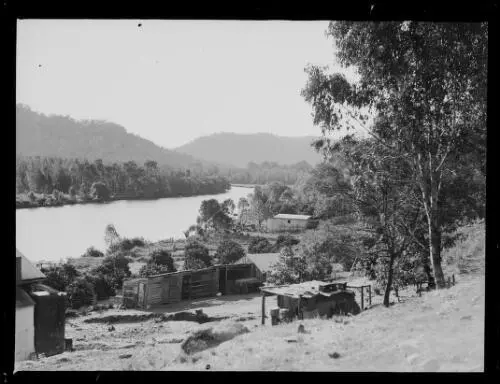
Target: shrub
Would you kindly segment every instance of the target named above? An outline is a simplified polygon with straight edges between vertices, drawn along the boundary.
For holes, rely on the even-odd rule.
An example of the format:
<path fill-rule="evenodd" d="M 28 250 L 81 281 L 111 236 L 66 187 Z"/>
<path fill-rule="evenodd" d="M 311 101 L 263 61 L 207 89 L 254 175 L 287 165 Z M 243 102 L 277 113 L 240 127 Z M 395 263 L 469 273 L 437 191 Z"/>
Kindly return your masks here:
<path fill-rule="evenodd" d="M 245 256 L 245 252 L 241 245 L 234 241 L 228 240 L 224 240 L 219 246 L 216 252 L 216 257 L 218 257 L 221 264 L 228 264 L 233 263 L 238 260 Z"/>
<path fill-rule="evenodd" d="M 83 257 L 102 257 L 104 256 L 103 252 L 102 252 L 95 248 L 91 246 L 86 251 L 82 256 Z"/>
<path fill-rule="evenodd" d="M 173 271 L 169 266 L 164 265 L 152 264 L 148 264 L 143 266 L 142 266 L 140 270 L 139 271 L 139 276 L 142 277 L 146 277 L 159 274 L 170 273 L 175 271 L 175 267 Z"/>
<path fill-rule="evenodd" d="M 28 196 L 28 198 L 31 202 L 35 202 L 36 201 L 36 197 L 34 193 L 31 191 L 30 191 L 27 196 Z"/>
<path fill-rule="evenodd" d="M 110 192 L 106 184 L 102 182 L 94 182 L 91 187 L 91 194 L 92 198 L 95 198 L 104 200 L 108 200 L 110 197 Z"/>
<path fill-rule="evenodd" d="M 129 266 L 129 261 L 125 255 L 121 254 L 111 256 L 107 256 L 103 261 L 101 265 L 91 270 L 90 274 L 95 275 L 102 275 L 109 279 L 112 287 L 117 290 L 122 288 L 123 281 L 126 277 L 130 277 L 131 273 Z"/>
<path fill-rule="evenodd" d="M 108 253 L 112 253 L 120 251 L 129 251 L 133 249 L 135 247 L 142 247 L 146 245 L 146 244 L 143 238 L 136 237 L 136 238 L 129 239 L 127 238 L 123 238 L 117 241 L 111 243 L 108 249 Z"/>
<path fill-rule="evenodd" d="M 108 299 L 110 296 L 115 296 L 116 292 L 113 286 L 113 282 L 111 278 L 102 274 L 90 274 L 85 277 L 88 282 L 92 284 L 93 288 L 98 300 Z"/>
<path fill-rule="evenodd" d="M 74 186 L 70 186 L 69 190 L 68 191 L 69 194 L 72 198 L 76 196 L 77 195 L 76 188 Z"/>
<path fill-rule="evenodd" d="M 276 250 L 279 251 L 282 247 L 287 246 L 292 246 L 296 245 L 300 243 L 300 240 L 299 240 L 292 236 L 288 234 L 284 235 L 279 235 L 276 241 L 275 246 Z"/>
<path fill-rule="evenodd" d="M 91 283 L 87 280 L 83 278 L 79 278 L 68 286 L 66 291 L 68 295 L 68 298 L 71 308 L 76 309 L 86 305 L 91 305 L 94 297 L 95 293 L 94 289 Z"/>
<path fill-rule="evenodd" d="M 185 250 L 184 269 L 201 269 L 212 265 L 212 260 L 209 254 L 209 249 L 197 241 L 190 241 L 185 245 Z"/>
<path fill-rule="evenodd" d="M 46 278 L 45 284 L 59 291 L 66 291 L 67 287 L 72 283 L 73 283 L 76 278 L 80 276 L 80 274 L 73 265 L 66 263 L 64 264 L 58 265 L 47 268 L 42 268 L 41 271 L 45 274 Z"/>
<path fill-rule="evenodd" d="M 174 262 L 170 252 L 166 250 L 160 249 L 155 249 L 149 255 L 148 265 L 155 265 L 163 267 L 168 272 L 175 272 L 176 270 Z"/>
<path fill-rule="evenodd" d="M 273 248 L 267 238 L 258 236 L 259 237 L 254 237 L 250 242 L 248 249 L 248 253 L 254 254 L 265 253 L 269 253 L 273 251 Z"/>

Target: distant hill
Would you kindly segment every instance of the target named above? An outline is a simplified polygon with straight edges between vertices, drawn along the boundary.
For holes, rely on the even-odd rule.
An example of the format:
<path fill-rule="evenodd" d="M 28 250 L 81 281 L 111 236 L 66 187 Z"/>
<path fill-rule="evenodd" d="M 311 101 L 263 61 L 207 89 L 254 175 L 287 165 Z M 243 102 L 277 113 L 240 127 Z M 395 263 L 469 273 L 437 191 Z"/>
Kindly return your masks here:
<path fill-rule="evenodd" d="M 175 149 L 176 151 L 191 155 L 203 160 L 208 161 L 231 165 L 238 167 L 245 167 L 250 162 L 260 163 L 265 161 L 288 165 L 300 162 L 305 161 L 312 165 L 321 161 L 321 156 L 312 148 L 310 144 L 316 137 L 311 136 L 299 137 L 286 137 L 278 136 L 266 133 L 246 134 L 224 133 L 218 133 L 212 135 L 201 137 Z"/>
<path fill-rule="evenodd" d="M 141 165 L 148 160 L 154 160 L 160 165 L 167 165 L 173 167 L 187 167 L 191 164 L 198 162 L 194 157 L 161 147 L 148 140 L 127 132 L 124 127 L 114 123 L 102 121 L 78 121 L 66 116 L 52 115 L 48 116 L 31 110 L 26 106 L 18 105 L 16 109 L 16 154 L 27 156 L 50 156 L 66 158 L 84 158 L 91 160 L 101 159 L 106 162 L 118 162 L 135 161 Z"/>

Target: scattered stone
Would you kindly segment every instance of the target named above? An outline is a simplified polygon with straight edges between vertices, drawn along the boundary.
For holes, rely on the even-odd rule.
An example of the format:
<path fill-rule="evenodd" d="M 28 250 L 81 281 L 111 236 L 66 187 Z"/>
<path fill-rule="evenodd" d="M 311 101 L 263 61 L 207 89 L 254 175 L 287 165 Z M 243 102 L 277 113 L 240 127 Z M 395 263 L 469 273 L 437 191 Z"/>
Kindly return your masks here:
<path fill-rule="evenodd" d="M 459 319 L 462 320 L 471 320 L 472 318 L 472 316 L 470 315 L 465 315 L 467 316 L 463 316 Z"/>
<path fill-rule="evenodd" d="M 199 359 L 200 361 L 200 357 L 198 356 L 196 357 L 192 357 L 191 361 L 193 362 L 191 363 L 196 363 Z"/>
<path fill-rule="evenodd" d="M 338 359 L 340 356 L 340 354 L 336 352 L 332 353 L 330 353 L 328 354 L 330 358 Z"/>
<path fill-rule="evenodd" d="M 115 331 L 115 328 L 112 324 L 109 328 L 108 326 L 108 331 L 110 332 Z"/>
<path fill-rule="evenodd" d="M 211 369 L 211 365 L 209 364 L 207 364 L 205 368 L 207 370 Z"/>
<path fill-rule="evenodd" d="M 293 337 L 289 337 L 285 339 L 288 343 L 292 343 L 297 342 L 297 338 Z"/>
<path fill-rule="evenodd" d="M 300 324 L 298 327 L 298 333 L 305 333 L 305 328 L 303 324 Z"/>
<path fill-rule="evenodd" d="M 123 359 L 127 359 L 132 357 L 132 354 L 122 354 L 118 356 L 120 357 L 118 358 Z"/>
<path fill-rule="evenodd" d="M 62 363 L 68 362 L 71 360 L 68 358 L 64 357 L 59 359 L 58 358 L 57 362 Z"/>

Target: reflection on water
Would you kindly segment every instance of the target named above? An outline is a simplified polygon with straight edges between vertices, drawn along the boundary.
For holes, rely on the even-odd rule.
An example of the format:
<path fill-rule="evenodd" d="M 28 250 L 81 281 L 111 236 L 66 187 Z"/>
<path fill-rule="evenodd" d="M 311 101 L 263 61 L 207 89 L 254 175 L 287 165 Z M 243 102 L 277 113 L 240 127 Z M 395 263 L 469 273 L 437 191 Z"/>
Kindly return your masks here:
<path fill-rule="evenodd" d="M 90 245 L 104 251 L 104 231 L 107 224 L 113 224 L 121 236 L 130 237 L 141 236 L 152 241 L 156 241 L 172 237 L 178 238 L 183 237 L 182 232 L 195 222 L 201 202 L 207 199 L 214 198 L 220 201 L 231 197 L 237 205 L 239 198 L 251 193 L 252 189 L 241 187 L 232 187 L 230 191 L 223 194 L 141 201 L 118 201 L 105 204 L 92 204 L 45 208 L 23 209 L 16 210 L 16 247 L 32 261 L 46 260 L 51 261 L 57 261 L 69 257 L 79 257 Z"/>

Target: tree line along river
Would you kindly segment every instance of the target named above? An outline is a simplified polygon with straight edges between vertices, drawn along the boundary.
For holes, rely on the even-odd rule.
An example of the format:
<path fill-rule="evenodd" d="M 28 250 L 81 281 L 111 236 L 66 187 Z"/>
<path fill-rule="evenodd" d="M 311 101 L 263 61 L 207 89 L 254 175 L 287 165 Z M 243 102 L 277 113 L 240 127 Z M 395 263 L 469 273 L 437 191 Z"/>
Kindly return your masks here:
<path fill-rule="evenodd" d="M 195 224 L 201 202 L 208 199 L 214 198 L 220 201 L 230 198 L 237 204 L 238 200 L 252 192 L 251 188 L 239 186 L 232 186 L 230 190 L 223 194 L 168 198 L 153 200 L 114 201 L 109 203 L 95 204 L 72 205 L 57 207 L 46 207 L 16 210 L 16 247 L 32 261 L 57 261 L 70 257 L 80 257 L 89 246 L 105 251 L 104 234 L 106 225 L 113 224 L 120 236 L 129 237 L 143 237 L 148 240 L 155 241 L 170 238 L 184 238 L 183 233 L 190 225 Z"/>

